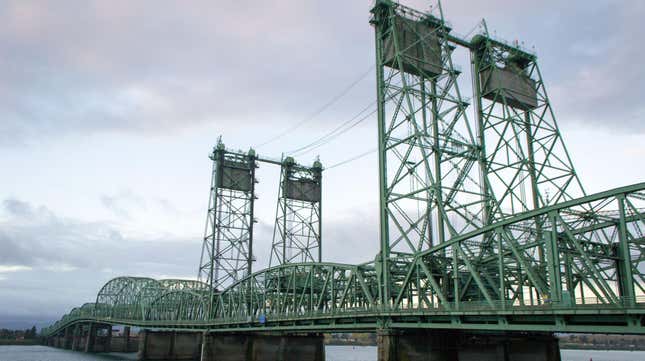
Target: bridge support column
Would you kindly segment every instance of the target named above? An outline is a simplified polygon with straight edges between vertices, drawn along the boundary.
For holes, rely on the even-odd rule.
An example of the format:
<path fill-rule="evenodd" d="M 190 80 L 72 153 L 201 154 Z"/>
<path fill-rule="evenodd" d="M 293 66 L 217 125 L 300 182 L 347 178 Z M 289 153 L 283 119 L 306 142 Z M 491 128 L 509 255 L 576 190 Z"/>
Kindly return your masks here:
<path fill-rule="evenodd" d="M 239 334 L 219 334 L 215 333 L 205 336 L 202 351 L 201 361 L 287 361 L 291 360 L 306 361 L 325 361 L 324 340 L 322 335 L 317 334 L 295 335 Z"/>
<path fill-rule="evenodd" d="M 61 331 L 58 335 L 57 339 L 57 343 L 56 347 L 59 348 L 64 348 L 65 338 L 65 336 L 64 331 Z"/>
<path fill-rule="evenodd" d="M 112 325 L 107 325 L 106 328 L 106 332 L 104 344 L 104 348 L 103 352 L 111 352 L 112 350 L 112 335 L 113 329 Z"/>
<path fill-rule="evenodd" d="M 139 347 L 137 358 L 139 360 L 192 360 L 199 359 L 201 349 L 202 337 L 202 333 L 192 332 L 156 331 L 143 330 L 140 332 Z"/>
<path fill-rule="evenodd" d="M 123 352 L 130 352 L 130 333 L 131 329 L 130 326 L 125 326 L 123 329 L 123 340 L 124 338 L 123 345 Z"/>
<path fill-rule="evenodd" d="M 94 352 L 96 337 L 97 328 L 95 323 L 89 323 L 88 325 L 88 329 L 87 334 L 85 340 L 84 352 L 89 353 Z"/>
<path fill-rule="evenodd" d="M 73 330 L 72 326 L 69 326 L 65 328 L 64 337 L 63 348 L 67 349 L 71 349 L 72 344 L 73 340 Z"/>
<path fill-rule="evenodd" d="M 203 345 L 202 345 L 200 361 L 220 360 L 225 361 L 246 361 L 252 359 L 252 336 L 244 334 L 205 334 L 203 337 Z"/>
<path fill-rule="evenodd" d="M 111 352 L 112 350 L 111 346 L 112 340 L 112 325 L 106 324 L 100 324 L 96 326 L 95 337 L 93 352 Z"/>
<path fill-rule="evenodd" d="M 377 331 L 377 361 L 388 361 L 397 360 L 397 335 L 393 330 L 382 329 Z"/>
<path fill-rule="evenodd" d="M 80 325 L 76 324 L 73 331 L 72 336 L 72 341 L 71 350 L 75 351 L 79 349 L 81 342 L 81 337 L 82 329 Z"/>
<path fill-rule="evenodd" d="M 429 361 L 436 360 L 453 361 L 560 361 L 560 352 L 557 339 L 551 335 L 519 334 L 495 334 L 425 331 L 406 331 L 399 333 L 394 333 L 387 331 L 377 333 L 378 355 L 377 361 Z"/>

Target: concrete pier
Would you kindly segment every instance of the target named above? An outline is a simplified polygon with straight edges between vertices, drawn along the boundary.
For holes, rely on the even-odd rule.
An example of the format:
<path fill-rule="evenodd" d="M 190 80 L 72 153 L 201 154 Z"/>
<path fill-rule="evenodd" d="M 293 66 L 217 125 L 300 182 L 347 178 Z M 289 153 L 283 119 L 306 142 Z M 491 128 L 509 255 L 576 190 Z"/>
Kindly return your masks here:
<path fill-rule="evenodd" d="M 215 333 L 205 334 L 194 332 L 153 331 L 145 330 L 140 333 L 138 360 L 190 360 L 213 361 L 325 361 L 324 338 L 321 334 L 291 335 L 249 334 L 221 334 Z"/>
<path fill-rule="evenodd" d="M 84 352 L 88 353 L 89 352 L 94 352 L 94 348 L 96 337 L 96 324 L 92 323 L 89 323 L 87 334 L 85 338 Z"/>
<path fill-rule="evenodd" d="M 324 337 L 320 334 L 286 335 L 256 334 L 220 334 L 214 333 L 206 336 L 201 361 L 292 361 L 325 361 Z"/>
<path fill-rule="evenodd" d="M 131 328 L 125 325 L 121 336 L 112 336 L 111 339 L 111 348 L 110 346 L 112 352 L 122 352 L 126 353 L 138 351 L 138 341 L 137 336 L 132 337 L 131 332 Z"/>
<path fill-rule="evenodd" d="M 73 327 L 72 338 L 71 350 L 75 351 L 79 349 L 81 342 L 82 333 L 82 329 L 81 325 L 77 324 Z"/>
<path fill-rule="evenodd" d="M 200 361 L 214 360 L 229 361 L 244 361 L 252 359 L 253 345 L 253 337 L 245 334 L 207 334 L 204 338 L 205 342 L 203 345 Z"/>
<path fill-rule="evenodd" d="M 67 349 L 92 353 L 123 352 L 137 352 L 139 348 L 137 340 L 137 336 L 131 336 L 130 331 L 130 327 L 125 327 L 123 336 L 112 336 L 112 325 L 96 323 L 88 323 L 82 324 L 78 323 L 67 327 L 56 334 L 50 337 L 45 340 L 46 344 L 51 347 Z"/>
<path fill-rule="evenodd" d="M 198 332 L 151 331 L 147 330 L 142 330 L 139 335 L 139 348 L 137 356 L 137 360 L 197 360 L 200 358 L 201 350 L 202 334 Z"/>
<path fill-rule="evenodd" d="M 112 352 L 112 326 L 104 324 L 96 324 L 95 327 L 94 340 L 94 344 L 91 352 Z"/>
<path fill-rule="evenodd" d="M 558 341 L 554 336 L 546 334 L 494 334 L 427 331 L 397 332 L 390 330 L 381 330 L 377 335 L 378 361 L 431 361 L 435 360 L 450 361 L 560 361 L 560 353 Z"/>
<path fill-rule="evenodd" d="M 123 345 L 122 352 L 130 352 L 130 347 L 131 343 L 130 338 L 131 329 L 129 326 L 125 326 L 123 330 Z"/>
<path fill-rule="evenodd" d="M 72 345 L 73 338 L 72 334 L 73 334 L 73 326 L 69 326 L 65 328 L 64 335 L 63 348 L 66 349 L 71 349 Z"/>

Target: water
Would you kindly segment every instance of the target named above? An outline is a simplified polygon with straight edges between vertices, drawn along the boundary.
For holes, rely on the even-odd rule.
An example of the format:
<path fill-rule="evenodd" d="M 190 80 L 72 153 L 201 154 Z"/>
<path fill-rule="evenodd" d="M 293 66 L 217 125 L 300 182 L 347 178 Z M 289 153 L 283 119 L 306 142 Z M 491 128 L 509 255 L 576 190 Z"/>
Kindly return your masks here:
<path fill-rule="evenodd" d="M 117 353 L 105 354 L 87 354 L 41 346 L 0 346 L 0 361 L 123 361 L 129 361 L 136 360 L 136 354 L 121 354 Z M 645 361 L 645 351 L 608 351 L 586 350 L 561 350 L 562 361 Z M 375 346 L 326 346 L 326 361 L 375 361 L 377 355 Z"/>

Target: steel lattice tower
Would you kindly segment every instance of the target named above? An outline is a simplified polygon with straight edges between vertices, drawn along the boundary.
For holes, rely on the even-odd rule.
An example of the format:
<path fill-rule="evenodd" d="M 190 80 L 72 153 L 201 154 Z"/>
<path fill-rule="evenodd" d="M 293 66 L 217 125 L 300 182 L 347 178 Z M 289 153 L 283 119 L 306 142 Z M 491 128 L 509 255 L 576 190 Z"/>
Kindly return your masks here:
<path fill-rule="evenodd" d="M 321 202 L 322 180 L 322 164 L 317 160 L 312 167 L 305 167 L 297 164 L 292 157 L 288 157 L 283 160 L 281 167 L 280 187 L 276 213 L 276 217 L 270 261 L 270 266 L 290 263 L 313 262 L 320 262 L 322 249 L 321 244 L 321 221 L 322 211 Z"/>
<path fill-rule="evenodd" d="M 255 153 L 252 149 L 246 154 L 239 152 L 228 151 L 220 140 L 210 156 L 213 163 L 208 212 L 199 270 L 198 279 L 210 285 L 213 290 L 221 290 L 252 272 L 253 252 L 253 216 L 255 196 L 255 181 L 256 159 Z"/>
<path fill-rule="evenodd" d="M 467 104 L 461 95 L 457 80 L 460 72 L 453 64 L 451 56 L 455 48 L 448 40 L 450 29 L 445 23 L 439 7 L 436 14 L 424 14 L 387 1 L 379 1 L 372 11 L 376 37 L 379 165 L 381 243 L 382 297 L 387 301 L 391 285 L 406 275 L 395 272 L 398 262 L 404 263 L 411 255 L 441 243 L 452 236 L 483 226 L 483 206 L 487 198 L 480 183 L 479 161 L 482 156 L 476 137 L 477 133 L 469 121 L 466 112 Z M 441 265 L 445 268 L 456 267 L 457 259 L 462 255 L 445 253 L 442 259 L 436 258 L 437 266 Z M 446 287 L 449 281 L 444 278 L 442 287 Z"/>
<path fill-rule="evenodd" d="M 385 0 L 377 2 L 372 12 L 376 35 L 380 191 L 381 203 L 381 271 L 384 302 L 390 302 L 390 289 L 408 280 L 413 270 L 399 271 L 412 255 L 441 245 L 451 238 L 483 227 L 518 213 L 569 200 L 584 194 L 555 120 L 534 55 L 492 39 L 487 34 L 475 36 L 470 43 L 453 36 L 443 17 L 440 2 L 427 14 Z M 464 299 L 484 299 L 488 301 L 518 298 L 525 289 L 540 300 L 550 294 L 548 278 L 557 278 L 560 271 L 548 258 L 555 256 L 544 232 L 547 220 L 536 218 L 520 227 L 497 234 L 485 233 L 467 243 L 452 247 L 444 247 L 421 265 L 427 273 L 436 275 L 436 279 L 417 286 L 415 292 L 422 293 L 429 287 L 442 294 L 444 302 Z M 453 66 L 451 55 L 459 44 L 471 51 L 476 120 L 470 121 L 467 116 L 469 104 L 464 101 L 456 81 L 461 72 Z"/>

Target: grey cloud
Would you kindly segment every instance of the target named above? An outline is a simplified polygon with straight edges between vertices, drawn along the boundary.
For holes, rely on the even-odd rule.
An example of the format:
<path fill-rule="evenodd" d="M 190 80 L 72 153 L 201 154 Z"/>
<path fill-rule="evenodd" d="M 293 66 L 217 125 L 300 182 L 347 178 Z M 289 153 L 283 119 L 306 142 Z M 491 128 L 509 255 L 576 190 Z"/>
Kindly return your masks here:
<path fill-rule="evenodd" d="M 323 256 L 325 260 L 330 261 L 354 264 L 369 262 L 374 260 L 379 248 L 378 228 L 378 221 L 361 214 L 356 214 L 356 216 L 341 222 L 334 223 L 332 227 L 326 227 L 327 230 L 324 237 Z"/>
<path fill-rule="evenodd" d="M 0 87 L 0 112 L 5 120 L 0 128 L 0 141 L 4 143 L 16 142 L 32 135 L 43 136 L 72 132 L 128 131 L 143 132 L 162 132 L 212 122 L 225 126 L 241 121 L 262 122 L 261 114 L 287 114 L 294 110 L 299 114 L 309 111 L 320 103 L 319 97 L 338 90 L 327 81 L 344 79 L 352 71 L 350 66 L 363 63 L 350 58 L 342 64 L 339 60 L 352 53 L 351 49 L 337 49 L 335 43 L 342 34 L 329 26 L 342 19 L 330 17 L 332 9 L 302 2 L 234 3 L 197 1 L 189 7 L 179 3 L 83 2 L 27 2 L 5 2 L 0 11 L 0 50 L 9 56 L 0 61 L 0 76 L 6 80 Z M 352 24 L 340 24 L 348 31 Z"/>
<path fill-rule="evenodd" d="M 197 265 L 201 244 L 199 240 L 175 238 L 162 238 L 136 239 L 124 236 L 116 225 L 100 221 L 87 222 L 60 216 L 43 206 L 35 206 L 22 200 L 4 200 L 0 220 L 0 266 L 29 266 L 19 272 L 3 273 L 0 283 L 0 308 L 10 310 L 14 316 L 29 315 L 41 315 L 44 309 L 47 315 L 58 316 L 81 303 L 92 301 L 101 286 L 111 278 L 123 275 L 156 276 L 161 274 L 171 276 L 196 275 Z M 40 213 L 48 216 L 40 218 Z"/>
<path fill-rule="evenodd" d="M 186 212 L 180 209 L 167 199 L 160 197 L 156 197 L 147 199 L 129 189 L 127 189 L 111 194 L 104 194 L 99 197 L 99 200 L 104 207 L 120 218 L 132 220 L 132 214 L 138 212 L 145 212 L 151 209 L 160 209 L 163 213 L 178 216 L 189 216 Z"/>
<path fill-rule="evenodd" d="M 147 207 L 146 201 L 141 197 L 128 190 L 125 190 L 113 195 L 101 195 L 100 200 L 103 206 L 115 213 L 118 216 L 124 218 L 130 218 L 129 210 L 133 208 L 146 209 Z"/>
<path fill-rule="evenodd" d="M 584 7 L 580 6 L 569 10 L 581 12 L 577 18 L 572 17 L 568 28 L 565 21 L 559 23 L 553 35 L 555 48 L 552 52 L 544 53 L 541 59 L 552 64 L 553 68 L 560 70 L 559 79 L 551 79 L 551 97 L 558 106 L 556 113 L 561 119 L 572 120 L 582 124 L 593 124 L 611 130 L 644 132 L 645 107 L 642 103 L 642 98 L 645 93 L 645 72 L 638 59 L 645 58 L 645 49 L 637 44 L 639 39 L 645 37 L 645 29 L 642 25 L 642 19 L 645 14 L 645 7 L 642 2 L 631 1 L 620 3 L 601 2 Z"/>
<path fill-rule="evenodd" d="M 0 116 L 0 144 L 12 144 L 74 132 L 91 133 L 106 132 L 166 133 L 203 124 L 215 124 L 223 130 L 241 124 L 258 124 L 270 117 L 291 125 L 319 107 L 373 63 L 373 33 L 367 22 L 369 4 L 342 3 L 283 1 L 256 2 L 244 1 L 235 3 L 196 1 L 189 6 L 174 2 L 53 2 L 9 1 L 0 6 L 0 51 L 7 56 L 0 59 Z M 499 30 L 498 35 L 511 40 L 518 38 L 536 45 L 557 115 L 562 121 L 577 120 L 605 126 L 610 118 L 612 126 L 642 128 L 643 109 L 639 100 L 645 90 L 645 72 L 638 62 L 645 53 L 635 42 L 645 36 L 645 29 L 639 23 L 645 12 L 640 1 L 591 3 L 581 1 L 536 3 L 499 0 L 480 4 L 461 0 L 444 4 L 446 17 L 455 23 L 457 32 L 466 32 L 484 16 L 489 20 L 489 28 Z M 319 124 L 347 118 L 374 99 L 374 80 L 370 77 L 347 98 L 318 119 Z M 418 8 L 428 8 L 426 2 L 411 1 Z"/>
<path fill-rule="evenodd" d="M 39 209 L 30 213 L 32 217 L 26 222 L 23 217 L 24 213 L 10 213 L 1 221 L 0 246 L 3 250 L 0 260 L 0 264 L 21 264 L 44 268 L 63 265 L 76 268 L 96 271 L 116 263 L 126 263 L 120 268 L 127 269 L 138 262 L 154 260 L 168 264 L 181 264 L 178 251 L 185 246 L 186 241 L 179 239 L 131 239 L 124 237 L 118 227 L 107 222 L 96 221 L 88 222 L 58 216 L 45 207 L 35 207 L 25 202 L 12 200 L 3 202 L 9 204 L 21 203 L 26 210 Z M 198 257 L 198 240 L 195 244 L 193 257 Z M 38 216 L 45 213 L 47 217 Z"/>
<path fill-rule="evenodd" d="M 196 1 L 188 5 L 171 2 L 51 2 L 11 1 L 3 3 L 0 13 L 0 50 L 7 56 L 0 60 L 0 112 L 4 120 L 0 128 L 0 144 L 10 144 L 71 132 L 93 133 L 106 131 L 164 133 L 205 124 L 214 124 L 223 129 L 243 123 L 256 124 L 270 117 L 291 124 L 315 110 L 373 63 L 373 37 L 371 27 L 367 24 L 369 3 L 273 1 L 260 3 L 247 1 L 233 3 Z M 489 29 L 510 40 L 519 39 L 536 46 L 558 118 L 606 125 L 610 118 L 612 126 L 642 128 L 643 109 L 639 101 L 644 89 L 645 72 L 635 59 L 643 58 L 643 48 L 632 44 L 645 36 L 640 20 L 645 12 L 640 1 L 614 2 L 550 1 L 540 3 L 499 0 L 484 3 L 461 0 L 444 3 L 445 14 L 459 32 L 466 32 L 483 17 L 489 19 Z M 370 77 L 351 96 L 318 119 L 320 124 L 347 118 L 372 100 L 374 81 Z M 425 10 L 427 2 L 411 1 L 411 5 Z"/>
<path fill-rule="evenodd" d="M 33 258 L 28 249 L 25 249 L 24 245 L 21 245 L 19 241 L 11 237 L 4 232 L 0 230 L 0 248 L 3 252 L 0 252 L 0 265 L 17 266 L 28 266 L 33 264 Z"/>
<path fill-rule="evenodd" d="M 154 277 L 185 277 L 197 274 L 201 245 L 201 239 L 179 238 L 137 239 L 124 236 L 118 226 L 102 221 L 86 222 L 59 216 L 44 206 L 36 206 L 20 200 L 13 200 L 2 204 L 22 204 L 22 208 L 29 209 L 35 217 L 31 222 L 24 222 L 21 215 L 4 211 L 4 217 L 0 218 L 0 265 L 26 265 L 32 267 L 32 271 L 4 274 L 5 278 L 0 281 L 0 308 L 12 310 L 13 315 L 40 315 L 45 305 L 53 317 L 59 315 L 85 301 L 92 301 L 101 286 L 110 279 L 122 275 L 132 275 Z M 355 212 L 345 219 L 324 221 L 323 260 L 350 263 L 366 262 L 373 259 L 378 245 L 376 222 L 362 212 Z M 256 226 L 256 236 L 255 252 L 257 259 L 254 270 L 259 270 L 267 266 L 273 228 L 273 223 L 260 222 Z M 50 215 L 47 217 L 38 217 L 39 212 Z"/>
<path fill-rule="evenodd" d="M 33 216 L 33 211 L 31 206 L 27 203 L 19 200 L 13 199 L 5 199 L 2 203 L 3 207 L 11 216 L 16 217 L 20 217 L 24 218 Z"/>

